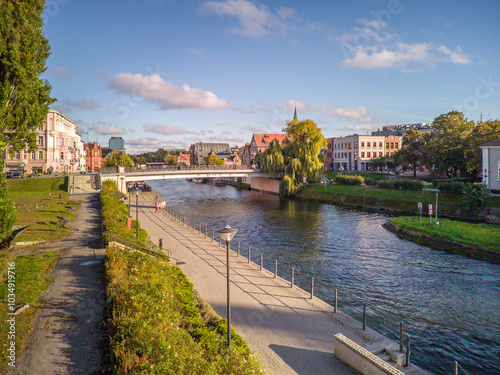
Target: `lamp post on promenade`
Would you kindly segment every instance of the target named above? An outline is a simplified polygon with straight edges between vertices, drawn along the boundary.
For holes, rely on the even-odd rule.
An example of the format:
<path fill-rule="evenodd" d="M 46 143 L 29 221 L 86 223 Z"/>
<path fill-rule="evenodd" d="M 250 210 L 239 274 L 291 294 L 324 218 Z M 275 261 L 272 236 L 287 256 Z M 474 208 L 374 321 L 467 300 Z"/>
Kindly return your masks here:
<path fill-rule="evenodd" d="M 136 238 L 138 241 L 139 237 L 139 229 L 138 212 L 138 198 L 140 191 L 141 190 L 137 188 L 135 189 L 136 201 Z"/>
<path fill-rule="evenodd" d="M 130 214 L 131 196 L 132 188 L 131 186 L 127 188 L 128 192 L 129 192 L 128 207 L 128 216 L 132 216 Z"/>
<path fill-rule="evenodd" d="M 230 265 L 229 250 L 229 246 L 230 242 L 238 230 L 232 228 L 227 224 L 223 229 L 218 231 L 221 238 L 226 241 L 227 259 L 227 323 L 227 328 L 228 332 L 227 333 L 228 347 L 230 347 L 231 339 L 231 325 L 230 302 Z"/>

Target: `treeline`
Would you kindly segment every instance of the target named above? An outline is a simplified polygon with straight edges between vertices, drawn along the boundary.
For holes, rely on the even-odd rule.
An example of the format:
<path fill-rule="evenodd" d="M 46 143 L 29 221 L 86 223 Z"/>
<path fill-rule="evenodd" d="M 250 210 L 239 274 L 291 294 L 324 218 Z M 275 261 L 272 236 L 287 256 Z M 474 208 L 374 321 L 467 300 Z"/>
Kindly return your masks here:
<path fill-rule="evenodd" d="M 175 165 L 178 157 L 182 153 L 187 153 L 189 152 L 173 151 L 169 151 L 162 148 L 158 150 L 153 152 L 149 152 L 137 155 L 131 156 L 136 164 L 157 163 L 165 163 L 168 165 Z"/>
<path fill-rule="evenodd" d="M 401 149 L 393 155 L 374 159 L 371 164 L 375 168 L 413 170 L 414 176 L 418 170 L 426 169 L 434 175 L 438 176 L 461 177 L 480 177 L 482 173 L 482 153 L 480 146 L 490 141 L 500 137 L 500 120 L 491 120 L 478 122 L 470 121 L 460 111 L 452 111 L 435 118 L 432 124 L 432 132 L 422 132 L 411 128 L 403 139 Z"/>

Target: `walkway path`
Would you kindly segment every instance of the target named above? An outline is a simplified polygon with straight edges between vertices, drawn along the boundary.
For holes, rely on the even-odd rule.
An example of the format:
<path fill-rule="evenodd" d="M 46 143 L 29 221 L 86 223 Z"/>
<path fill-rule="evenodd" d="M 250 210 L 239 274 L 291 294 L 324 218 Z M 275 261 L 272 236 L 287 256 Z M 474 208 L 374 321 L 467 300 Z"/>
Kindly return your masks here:
<path fill-rule="evenodd" d="M 232 253 L 231 260 L 231 301 L 232 323 L 237 332 L 246 340 L 256 355 L 260 357 L 270 374 L 331 374 L 352 374 L 356 372 L 333 355 L 333 335 L 341 333 L 361 345 L 380 344 L 390 341 L 370 328 L 363 332 L 361 323 L 341 313 L 333 314 L 333 307 L 316 298 L 310 299 L 308 293 L 296 287 L 290 289 L 290 282 L 279 278 L 275 279 L 273 274 L 252 263 L 248 263 L 247 259 Z M 154 201 L 155 193 L 140 193 L 139 204 L 139 221 L 157 245 L 161 237 L 165 248 L 172 252 L 172 257 L 181 260 L 179 266 L 198 291 L 203 299 L 222 317 L 226 317 L 226 248 L 168 217 L 164 212 L 155 213 Z M 401 369 L 407 373 L 424 373 L 419 368 Z M 131 215 L 135 217 L 135 207 L 131 207 Z"/>
<path fill-rule="evenodd" d="M 60 250 L 60 257 L 52 275 L 52 281 L 44 294 L 45 302 L 38 314 L 26 349 L 16 362 L 16 368 L 9 374 L 34 374 L 38 375 L 53 374 L 103 374 L 107 341 L 104 327 L 105 291 L 103 268 L 104 250 L 99 248 L 100 238 L 100 206 L 97 193 L 69 195 L 69 199 L 82 202 L 75 221 L 70 224 L 72 228 L 70 234 L 63 239 L 52 244 L 48 250 Z"/>

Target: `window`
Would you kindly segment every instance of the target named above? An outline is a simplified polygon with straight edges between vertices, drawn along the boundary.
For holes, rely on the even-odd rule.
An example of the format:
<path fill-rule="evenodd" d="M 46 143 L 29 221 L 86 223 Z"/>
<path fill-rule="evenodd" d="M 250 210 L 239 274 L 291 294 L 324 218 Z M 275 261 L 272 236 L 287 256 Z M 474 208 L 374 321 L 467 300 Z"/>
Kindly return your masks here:
<path fill-rule="evenodd" d="M 371 152 L 367 152 L 367 158 L 371 158 Z"/>
<path fill-rule="evenodd" d="M 389 149 L 389 143 L 386 143 L 386 149 Z"/>
<path fill-rule="evenodd" d="M 31 152 L 31 157 L 30 155 L 31 160 L 35 160 L 36 156 L 36 153 L 35 152 Z"/>
<path fill-rule="evenodd" d="M 44 159 L 43 156 L 43 151 L 39 151 L 38 155 L 38 159 Z"/>
<path fill-rule="evenodd" d="M 96 164 L 98 164 L 98 160 L 96 158 L 94 161 L 94 164 L 98 165 Z"/>
<path fill-rule="evenodd" d="M 382 157 L 383 156 L 381 151 L 380 153 L 379 151 L 379 157 Z"/>
<path fill-rule="evenodd" d="M 38 139 L 38 145 L 43 145 L 43 141 L 44 137 L 43 136 L 39 136 Z"/>
<path fill-rule="evenodd" d="M 394 149 L 394 143 L 391 143 L 391 149 Z"/>
<path fill-rule="evenodd" d="M 350 141 L 348 144 L 348 149 L 352 149 L 351 148 L 352 143 Z"/>
<path fill-rule="evenodd" d="M 371 143 L 369 142 L 367 142 L 367 147 L 371 147 Z"/>
<path fill-rule="evenodd" d="M 64 140 L 65 139 L 61 138 L 61 146 L 64 146 Z"/>
<path fill-rule="evenodd" d="M 16 151 L 16 159 L 20 160 L 18 159 L 22 158 L 20 156 L 20 151 Z"/>
<path fill-rule="evenodd" d="M 381 142 L 379 142 L 379 148 L 382 148 L 383 147 L 383 143 Z"/>
<path fill-rule="evenodd" d="M 365 152 L 361 152 L 361 158 L 364 158 L 365 156 Z"/>
<path fill-rule="evenodd" d="M 64 152 L 61 152 L 61 160 L 64 160 Z"/>
<path fill-rule="evenodd" d="M 357 149 L 358 148 L 358 144 L 356 141 L 354 144 L 354 148 Z"/>
<path fill-rule="evenodd" d="M 362 143 L 361 141 L 361 147 L 364 147 L 365 146 L 363 141 Z"/>
<path fill-rule="evenodd" d="M 396 141 L 395 145 L 395 149 L 398 149 L 398 144 Z"/>

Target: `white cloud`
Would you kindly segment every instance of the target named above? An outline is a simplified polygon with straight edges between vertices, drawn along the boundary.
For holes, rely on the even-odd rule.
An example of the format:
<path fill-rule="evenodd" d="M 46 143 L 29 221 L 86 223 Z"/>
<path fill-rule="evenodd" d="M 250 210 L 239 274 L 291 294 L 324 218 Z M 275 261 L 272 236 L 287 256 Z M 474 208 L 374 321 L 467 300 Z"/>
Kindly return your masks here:
<path fill-rule="evenodd" d="M 74 76 L 70 73 L 68 68 L 64 67 L 57 67 L 52 70 L 53 74 L 59 77 L 67 79 L 73 78 Z"/>
<path fill-rule="evenodd" d="M 374 111 L 367 108 L 363 106 L 359 106 L 355 108 L 340 108 L 334 105 L 318 105 L 318 111 L 322 112 L 345 121 L 356 122 L 361 122 L 365 123 L 372 122 L 380 122 L 386 120 L 383 118 L 379 118 L 373 117 Z"/>
<path fill-rule="evenodd" d="M 291 17 L 294 13 L 293 9 L 287 8 L 281 8 L 278 12 L 278 16 L 274 15 L 265 5 L 257 5 L 251 1 L 243 0 L 226 0 L 218 2 L 212 1 L 205 2 L 201 9 L 211 13 L 215 13 L 221 17 L 225 16 L 229 16 L 237 18 L 241 25 L 241 27 L 227 30 L 230 32 L 248 37 L 257 38 L 267 35 L 273 30 L 284 30 L 287 26 L 279 20 Z"/>
<path fill-rule="evenodd" d="M 185 84 L 180 86 L 176 86 L 170 82 L 166 81 L 158 74 L 154 74 L 147 76 L 141 74 L 121 73 L 114 76 L 108 83 L 109 87 L 121 93 L 140 97 L 160 104 L 161 108 L 166 110 L 171 109 L 186 109 L 190 108 L 205 109 L 224 109 L 230 106 L 225 100 L 219 98 L 210 91 L 204 91 L 199 88 L 192 88 Z"/>
<path fill-rule="evenodd" d="M 97 100 L 83 99 L 77 100 L 79 101 L 74 101 L 67 99 L 68 100 L 64 100 L 64 103 L 70 106 L 83 108 L 84 109 L 93 109 L 100 108 L 101 106 L 100 102 Z"/>
<path fill-rule="evenodd" d="M 61 113 L 71 113 L 72 111 L 73 110 L 69 107 L 61 104 L 55 104 L 51 106 L 51 109 L 53 109 Z"/>
<path fill-rule="evenodd" d="M 282 20 L 293 19 L 295 19 L 297 15 L 297 14 L 296 10 L 292 8 L 280 7 L 277 12 L 279 16 Z"/>
<path fill-rule="evenodd" d="M 188 134 L 194 134 L 194 132 L 185 130 L 185 129 L 178 127 L 173 126 L 168 124 L 164 124 L 156 125 L 152 123 L 148 123 L 144 125 L 143 124 L 143 129 L 148 132 L 150 132 L 167 135 Z"/>
<path fill-rule="evenodd" d="M 365 69 L 397 69 L 403 72 L 412 72 L 435 68 L 437 64 L 445 62 L 464 65 L 473 63 L 472 58 L 463 51 L 459 45 L 455 50 L 442 45 L 436 46 L 430 43 L 406 43 L 400 40 L 396 34 L 389 32 L 386 24 L 380 21 L 363 19 L 359 21 L 363 26 L 355 27 L 353 32 L 345 33 L 336 39 L 344 53 L 345 58 L 341 62 L 341 66 L 354 67 Z"/>
<path fill-rule="evenodd" d="M 203 55 L 203 51 L 199 49 L 195 49 L 191 48 L 188 50 L 193 54 L 198 55 L 196 56 L 201 56 Z"/>
<path fill-rule="evenodd" d="M 377 130 L 377 127 L 370 125 L 348 125 L 344 127 L 346 130 L 361 131 L 373 131 Z"/>
<path fill-rule="evenodd" d="M 110 125 L 100 125 L 98 126 L 94 126 L 89 128 L 89 130 L 93 131 L 100 135 L 124 135 L 128 132 L 124 129 L 120 128 Z"/>

